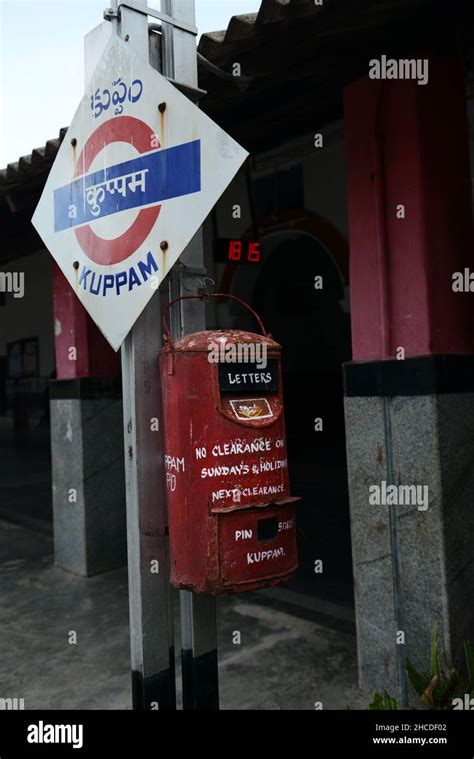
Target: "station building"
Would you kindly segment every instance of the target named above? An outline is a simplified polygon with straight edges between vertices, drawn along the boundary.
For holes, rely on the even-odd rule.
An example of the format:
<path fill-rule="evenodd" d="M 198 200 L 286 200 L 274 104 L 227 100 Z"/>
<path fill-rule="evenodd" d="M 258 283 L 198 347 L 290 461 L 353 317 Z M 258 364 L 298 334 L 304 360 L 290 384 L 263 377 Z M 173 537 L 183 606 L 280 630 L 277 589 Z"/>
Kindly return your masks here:
<path fill-rule="evenodd" d="M 196 278 L 196 289 L 230 293 L 250 303 L 283 349 L 283 372 L 292 492 L 299 495 L 300 570 L 286 592 L 302 599 L 316 597 L 355 611 L 361 686 L 404 694 L 404 659 L 428 651 L 432 625 L 436 621 L 446 648 L 456 658 L 464 639 L 474 640 L 474 540 L 474 370 L 473 291 L 472 186 L 474 151 L 473 49 L 471 9 L 468 2 L 339 0 L 263 0 L 258 14 L 232 17 L 226 30 L 202 35 L 198 46 L 199 86 L 207 92 L 199 106 L 249 151 L 250 157 L 203 225 L 206 276 Z M 0 516 L 55 531 L 56 563 L 85 577 L 124 564 L 126 552 L 120 361 L 93 324 L 29 222 L 66 130 L 0 171 L 1 273 L 24 273 L 25 297 L 0 293 L 0 442 L 12 469 L 0 472 Z M 234 304 L 208 304 L 207 326 L 253 330 L 252 321 Z M 415 501 L 387 502 L 387 487 L 428 487 L 428 508 Z M 72 476 L 79 485 L 81 507 L 72 521 L 62 507 Z M 16 462 L 29 462 L 23 482 L 13 482 Z M 76 361 L 69 360 L 70 346 L 77 347 Z"/>

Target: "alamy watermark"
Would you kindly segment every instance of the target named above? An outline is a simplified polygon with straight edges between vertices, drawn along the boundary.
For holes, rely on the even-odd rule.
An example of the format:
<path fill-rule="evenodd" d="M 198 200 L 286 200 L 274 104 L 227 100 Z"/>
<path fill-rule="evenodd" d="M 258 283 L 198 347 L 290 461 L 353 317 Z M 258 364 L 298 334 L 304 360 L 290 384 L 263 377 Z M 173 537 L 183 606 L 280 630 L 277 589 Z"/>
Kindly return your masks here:
<path fill-rule="evenodd" d="M 81 749 L 83 746 L 83 724 L 48 724 L 40 720 L 37 724 L 33 723 L 28 726 L 27 742 L 33 744 L 71 744 L 73 749 Z"/>
<path fill-rule="evenodd" d="M 23 298 L 25 290 L 24 282 L 25 276 L 23 272 L 0 272 L 0 293 L 12 293 L 14 298 Z"/>
<path fill-rule="evenodd" d="M 416 80 L 419 85 L 427 85 L 429 77 L 429 59 L 389 59 L 386 55 L 382 55 L 380 59 L 371 59 L 369 62 L 369 78 L 374 79 L 381 79 Z"/>
<path fill-rule="evenodd" d="M 382 481 L 380 485 L 373 485 L 369 487 L 369 505 L 394 505 L 417 506 L 418 511 L 427 511 L 429 503 L 429 491 L 427 485 L 388 485 L 386 481 Z"/>
<path fill-rule="evenodd" d="M 229 342 L 224 337 L 216 341 L 209 342 L 208 351 L 208 359 L 209 363 L 237 363 L 235 364 L 246 363 L 253 364 L 259 369 L 264 369 L 268 366 L 267 355 L 267 343 L 241 343 Z"/>
<path fill-rule="evenodd" d="M 469 694 L 464 694 L 464 697 L 462 698 L 459 697 L 452 700 L 453 710 L 474 710 L 474 698 Z"/>
<path fill-rule="evenodd" d="M 461 292 L 474 292 L 474 271 L 472 271 L 468 268 L 464 268 L 463 272 L 454 272 L 452 276 L 452 289 L 454 293 Z"/>
<path fill-rule="evenodd" d="M 25 705 L 24 698 L 18 698 L 0 698 L 0 711 L 7 710 L 25 710 Z"/>

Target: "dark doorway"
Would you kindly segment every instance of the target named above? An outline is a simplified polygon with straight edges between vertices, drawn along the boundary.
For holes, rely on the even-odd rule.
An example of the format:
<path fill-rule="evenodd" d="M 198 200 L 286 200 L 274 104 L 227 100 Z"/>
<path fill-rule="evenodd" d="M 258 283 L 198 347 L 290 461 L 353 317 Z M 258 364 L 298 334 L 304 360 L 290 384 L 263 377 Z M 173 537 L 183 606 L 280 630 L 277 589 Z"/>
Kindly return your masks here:
<path fill-rule="evenodd" d="M 248 301 L 261 317 L 266 328 L 283 347 L 282 360 L 290 476 L 293 494 L 303 497 L 297 511 L 300 539 L 300 568 L 291 586 L 292 590 L 312 594 L 333 602 L 349 605 L 353 604 L 353 587 L 343 400 L 342 363 L 351 360 L 350 321 L 346 299 L 347 291 L 340 272 L 331 254 L 319 241 L 309 234 L 293 230 L 276 233 L 262 240 L 262 259 L 258 268 L 241 268 L 233 279 L 232 293 Z M 255 331 L 255 325 L 242 309 L 232 308 L 234 328 Z M 315 573 L 315 563 L 318 559 L 323 561 L 323 573 Z M 323 430 L 319 432 L 317 419 L 322 419 Z"/>

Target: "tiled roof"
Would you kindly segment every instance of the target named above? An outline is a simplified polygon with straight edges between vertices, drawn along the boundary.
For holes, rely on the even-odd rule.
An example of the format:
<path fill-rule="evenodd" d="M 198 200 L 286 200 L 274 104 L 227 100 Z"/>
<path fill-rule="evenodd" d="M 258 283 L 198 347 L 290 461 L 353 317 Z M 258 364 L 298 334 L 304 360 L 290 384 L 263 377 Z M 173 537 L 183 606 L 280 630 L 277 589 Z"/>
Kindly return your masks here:
<path fill-rule="evenodd" d="M 201 36 L 198 48 L 199 86 L 208 93 L 200 102 L 201 107 L 226 130 L 251 151 L 269 147 L 271 139 L 283 142 L 291 133 L 302 134 L 342 115 L 342 89 L 347 82 L 366 73 L 368 59 L 381 52 L 406 54 L 436 39 L 435 47 L 441 47 L 450 36 L 449 25 L 453 25 L 458 43 L 464 35 L 470 50 L 474 48 L 472 28 L 464 14 L 474 14 L 474 3 L 470 0 L 458 0 L 450 11 L 444 0 L 323 0 L 323 5 L 316 5 L 315 0 L 262 0 L 259 12 L 231 17 L 226 30 L 211 32 Z M 58 136 L 0 171 L 0 197 L 23 183 L 34 186 L 45 180 L 67 129 L 63 127 Z M 242 77 L 233 76 L 234 62 L 242 63 Z"/>
<path fill-rule="evenodd" d="M 297 18 L 320 11 L 323 6 L 315 6 L 315 0 L 268 0 L 262 0 L 261 7 L 258 13 L 240 15 L 232 17 L 226 30 L 207 33 L 201 36 L 198 51 L 203 57 L 212 63 L 217 60 L 239 41 L 258 35 L 264 25 L 269 25 L 287 18 Z M 7 167 L 0 170 L 0 194 L 27 180 L 33 180 L 48 172 L 68 128 L 62 128 L 59 132 L 58 138 L 49 140 L 44 147 L 35 148 L 31 154 L 21 157 L 18 161 L 9 163 Z M 200 58 L 200 75 L 207 66 Z M 335 0 L 324 0 L 324 5 L 331 5 Z"/>
<path fill-rule="evenodd" d="M 5 184 L 10 187 L 21 183 L 27 179 L 33 179 L 45 173 L 50 167 L 59 149 L 59 147 L 67 131 L 67 127 L 60 129 L 58 137 L 59 138 L 48 140 L 45 145 L 34 149 L 31 154 L 23 156 L 17 161 L 8 164 L 6 168 L 0 170 L 0 193 Z"/>
<path fill-rule="evenodd" d="M 323 5 L 316 5 L 315 0 L 262 0 L 259 13 L 239 15 L 231 18 L 226 30 L 207 33 L 201 36 L 198 50 L 204 56 L 212 59 L 222 53 L 226 47 L 233 45 L 237 42 L 253 37 L 257 37 L 263 31 L 265 26 L 280 22 L 286 22 L 290 20 L 300 20 L 305 17 L 312 16 L 327 10 L 335 4 L 335 0 L 324 0 Z"/>

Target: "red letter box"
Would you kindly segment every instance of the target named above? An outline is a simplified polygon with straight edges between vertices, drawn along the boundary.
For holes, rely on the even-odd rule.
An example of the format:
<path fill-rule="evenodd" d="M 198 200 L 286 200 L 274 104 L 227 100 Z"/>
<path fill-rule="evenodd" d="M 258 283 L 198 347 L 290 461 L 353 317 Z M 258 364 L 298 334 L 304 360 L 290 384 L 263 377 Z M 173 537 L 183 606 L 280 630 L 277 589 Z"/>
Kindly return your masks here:
<path fill-rule="evenodd" d="M 164 416 L 164 443 L 170 537 L 171 581 L 175 587 L 214 594 L 255 589 L 287 581 L 297 568 L 295 497 L 290 497 L 281 377 L 281 348 L 265 331 L 257 316 L 264 336 L 242 331 L 203 331 L 172 341 L 165 319 L 166 343 L 160 354 Z M 213 297 L 227 297 L 248 305 L 231 296 L 218 294 Z"/>

